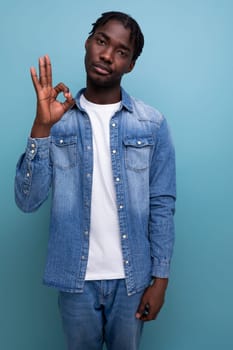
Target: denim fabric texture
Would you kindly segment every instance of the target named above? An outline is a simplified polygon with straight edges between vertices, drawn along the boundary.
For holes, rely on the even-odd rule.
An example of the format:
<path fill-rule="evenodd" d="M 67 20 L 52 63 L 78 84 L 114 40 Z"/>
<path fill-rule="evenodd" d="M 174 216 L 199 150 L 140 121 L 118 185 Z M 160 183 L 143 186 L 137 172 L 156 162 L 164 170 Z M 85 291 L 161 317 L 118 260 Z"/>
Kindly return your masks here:
<path fill-rule="evenodd" d="M 109 350 L 137 350 L 139 347 L 140 339 L 143 327 L 143 321 L 136 319 L 135 314 L 143 292 L 136 293 L 130 296 L 127 295 L 124 278 L 117 280 L 86 281 L 84 285 L 84 293 L 75 293 L 59 292 L 59 307 L 62 318 L 64 332 L 66 336 L 67 344 L 69 350 L 77 350 L 81 349 L 96 350 L 101 350 L 104 342 Z"/>
<path fill-rule="evenodd" d="M 175 182 L 175 153 L 166 119 L 160 112 L 138 100 L 131 97 L 122 89 L 121 109 L 113 116 L 110 122 L 110 148 L 114 181 L 118 211 L 127 293 L 131 295 L 144 289 L 150 281 L 152 276 L 163 277 L 168 277 L 174 242 L 174 220 L 176 189 Z M 79 100 L 83 90 L 76 95 L 76 103 L 51 130 L 51 135 L 47 138 L 35 139 L 29 138 L 25 153 L 20 158 L 18 162 L 15 180 L 15 197 L 17 205 L 25 212 L 34 212 L 47 198 L 52 189 L 50 232 L 47 259 L 44 276 L 44 283 L 65 292 L 83 292 L 88 255 L 93 164 L 92 131 L 90 121 L 86 112 L 81 108 Z"/>

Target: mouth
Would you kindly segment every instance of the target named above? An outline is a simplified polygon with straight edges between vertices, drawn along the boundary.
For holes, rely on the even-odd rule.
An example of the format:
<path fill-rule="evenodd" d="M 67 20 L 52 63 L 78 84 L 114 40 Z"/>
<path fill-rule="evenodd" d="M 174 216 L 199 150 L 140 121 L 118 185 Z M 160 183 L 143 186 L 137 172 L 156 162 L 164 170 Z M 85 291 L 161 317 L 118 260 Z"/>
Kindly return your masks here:
<path fill-rule="evenodd" d="M 101 63 L 96 63 L 92 65 L 94 66 L 93 67 L 95 71 L 96 72 L 101 75 L 106 75 L 111 74 L 112 70 L 109 68 L 110 67 L 106 65 Z"/>

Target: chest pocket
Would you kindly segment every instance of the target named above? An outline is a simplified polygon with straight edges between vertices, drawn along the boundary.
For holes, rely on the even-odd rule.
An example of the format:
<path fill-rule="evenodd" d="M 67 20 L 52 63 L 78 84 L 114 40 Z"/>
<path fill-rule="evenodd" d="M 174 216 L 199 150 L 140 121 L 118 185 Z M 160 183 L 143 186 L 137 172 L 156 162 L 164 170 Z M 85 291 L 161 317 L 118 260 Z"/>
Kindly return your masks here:
<path fill-rule="evenodd" d="M 140 137 L 136 138 L 126 137 L 123 142 L 125 147 L 125 160 L 126 168 L 136 171 L 141 171 L 146 169 L 149 167 L 150 159 L 150 155 L 153 144 L 154 146 L 154 142 L 153 137 L 150 136 L 146 137 Z"/>
<path fill-rule="evenodd" d="M 71 136 L 65 137 L 61 136 L 57 137 L 52 136 L 51 141 L 51 161 L 53 166 L 63 169 L 66 169 L 71 168 L 77 165 L 77 136 Z"/>

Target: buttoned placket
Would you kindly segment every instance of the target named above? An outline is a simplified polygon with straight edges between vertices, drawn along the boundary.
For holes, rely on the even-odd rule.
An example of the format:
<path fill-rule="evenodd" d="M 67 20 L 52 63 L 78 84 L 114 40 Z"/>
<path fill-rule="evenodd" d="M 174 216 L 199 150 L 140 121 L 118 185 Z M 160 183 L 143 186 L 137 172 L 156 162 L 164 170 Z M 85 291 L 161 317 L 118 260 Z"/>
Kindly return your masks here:
<path fill-rule="evenodd" d="M 129 296 L 135 292 L 135 287 L 134 282 L 130 260 L 130 255 L 129 248 L 127 240 L 128 240 L 126 218 L 124 192 L 124 181 L 122 177 L 123 173 L 121 169 L 121 151 L 119 148 L 119 135 L 120 111 L 113 116 L 110 122 L 110 143 L 112 158 L 112 168 L 115 188 L 119 222 L 123 260 L 126 281 L 127 291 Z"/>
<path fill-rule="evenodd" d="M 85 135 L 84 138 L 84 180 L 83 178 L 84 184 L 84 219 L 83 238 L 83 242 L 81 254 L 81 258 L 79 276 L 79 281 L 83 281 L 78 283 L 78 288 L 83 289 L 88 258 L 89 244 L 90 221 L 91 197 L 92 186 L 93 166 L 93 153 L 92 136 L 92 132 L 91 123 L 89 117 L 86 112 L 83 115 L 82 121 L 84 124 Z"/>

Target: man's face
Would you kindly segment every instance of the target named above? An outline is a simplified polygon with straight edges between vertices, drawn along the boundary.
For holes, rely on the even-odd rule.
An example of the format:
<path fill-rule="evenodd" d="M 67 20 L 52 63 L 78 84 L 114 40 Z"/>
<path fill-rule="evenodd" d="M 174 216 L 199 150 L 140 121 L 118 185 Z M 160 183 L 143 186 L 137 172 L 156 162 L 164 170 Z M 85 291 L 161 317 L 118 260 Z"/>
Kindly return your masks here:
<path fill-rule="evenodd" d="M 120 85 L 121 79 L 124 74 L 129 72 L 134 68 L 134 63 L 132 60 L 134 47 L 130 40 L 130 29 L 124 27 L 122 23 L 116 20 L 110 20 L 105 25 L 98 27 L 93 35 L 86 40 L 85 47 L 86 49 L 85 64 L 87 75 L 87 82 L 102 87 L 110 87 Z"/>

